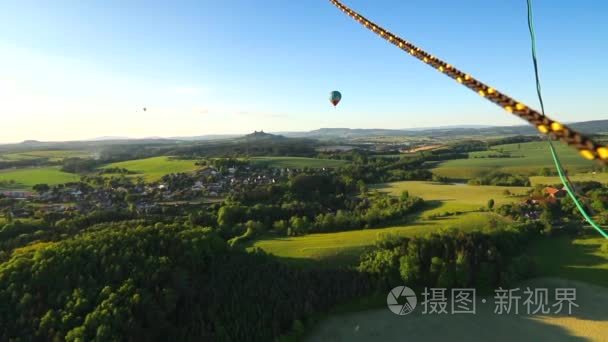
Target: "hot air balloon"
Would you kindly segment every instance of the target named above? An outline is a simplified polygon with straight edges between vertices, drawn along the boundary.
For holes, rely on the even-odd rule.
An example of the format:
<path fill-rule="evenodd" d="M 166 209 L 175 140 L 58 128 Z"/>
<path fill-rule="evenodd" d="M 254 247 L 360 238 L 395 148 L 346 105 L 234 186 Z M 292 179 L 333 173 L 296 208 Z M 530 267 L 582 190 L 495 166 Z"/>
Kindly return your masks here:
<path fill-rule="evenodd" d="M 335 107 L 340 102 L 341 98 L 342 97 L 340 92 L 338 91 L 332 91 L 330 94 L 330 101 L 334 106 Z"/>

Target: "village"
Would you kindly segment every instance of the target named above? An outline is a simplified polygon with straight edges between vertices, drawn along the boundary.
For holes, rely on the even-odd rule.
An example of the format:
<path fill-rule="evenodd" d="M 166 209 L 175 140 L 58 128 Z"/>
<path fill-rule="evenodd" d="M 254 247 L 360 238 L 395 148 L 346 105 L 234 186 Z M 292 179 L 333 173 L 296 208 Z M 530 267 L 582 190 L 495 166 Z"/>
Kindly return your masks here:
<path fill-rule="evenodd" d="M 80 181 L 51 186 L 40 184 L 33 187 L 33 191 L 17 190 L 0 191 L 0 199 L 5 198 L 11 201 L 11 218 L 24 218 L 49 214 L 62 214 L 74 212 L 84 213 L 93 210 L 129 210 L 141 214 L 162 213 L 162 207 L 216 203 L 223 201 L 230 194 L 245 191 L 257 186 L 273 184 L 286 181 L 291 177 L 307 171 L 306 169 L 292 168 L 272 168 L 245 164 L 227 167 L 207 165 L 192 173 L 173 173 L 164 176 L 158 181 L 148 183 L 135 175 L 108 175 L 102 172 L 94 176 L 83 176 Z M 314 172 L 326 173 L 331 169 L 323 168 Z"/>

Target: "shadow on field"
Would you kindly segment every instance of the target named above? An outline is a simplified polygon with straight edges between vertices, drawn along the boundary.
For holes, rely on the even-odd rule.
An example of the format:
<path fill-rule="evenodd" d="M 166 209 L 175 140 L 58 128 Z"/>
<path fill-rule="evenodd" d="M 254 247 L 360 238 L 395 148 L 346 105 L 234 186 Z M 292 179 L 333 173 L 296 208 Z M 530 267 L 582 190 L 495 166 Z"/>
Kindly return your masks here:
<path fill-rule="evenodd" d="M 560 317 L 558 318 L 570 317 L 584 320 L 604 322 L 606 325 L 606 336 L 608 336 L 608 288 L 573 280 L 558 278 L 539 278 L 520 283 L 519 288 L 523 290 L 528 287 L 533 290 L 536 288 L 547 288 L 549 292 L 549 304 L 556 304 L 555 293 L 555 289 L 561 288 L 564 289 L 576 289 L 576 299 L 572 302 L 577 305 L 571 306 L 571 314 L 568 313 L 568 305 L 564 304 L 560 313 L 556 313 L 558 306 L 552 307 L 552 313 L 547 317 Z"/>
<path fill-rule="evenodd" d="M 436 209 L 442 206 L 443 202 L 450 201 L 448 200 L 425 200 L 423 208 L 419 211 L 421 212 L 425 212 L 424 211 Z M 452 200 L 454 199 L 449 199 Z"/>
<path fill-rule="evenodd" d="M 422 314 L 422 295 L 418 293 L 418 306 L 414 312 L 405 316 L 395 315 L 386 308 L 386 298 L 375 298 L 371 306 L 378 309 L 331 315 L 314 328 L 308 336 L 309 341 L 375 341 L 384 340 L 443 341 L 447 340 L 470 341 L 606 341 L 608 334 L 608 256 L 600 248 L 604 242 L 594 234 L 584 237 L 554 236 L 540 239 L 532 244 L 528 252 L 537 262 L 538 274 L 543 277 L 522 282 L 512 287 L 519 288 L 518 314 L 500 315 L 495 312 L 496 300 L 493 295 L 485 296 L 486 304 L 482 300 L 483 296 L 477 295 L 477 310 L 475 315 L 458 314 L 438 315 Z M 551 311 L 542 315 L 529 315 L 525 301 L 528 297 L 523 291 L 527 289 L 547 289 L 549 297 L 546 307 Z M 557 288 L 576 289 L 576 297 L 568 314 L 568 303 L 564 302 L 561 312 L 557 312 L 559 306 L 555 296 Z M 532 303 L 530 311 L 536 311 L 536 306 Z"/>
<path fill-rule="evenodd" d="M 545 238 L 534 243 L 529 250 L 530 255 L 536 260 L 538 270 L 537 273 L 542 276 L 557 277 L 582 281 L 588 283 L 603 286 L 608 288 L 608 268 L 599 268 L 599 266 L 608 264 L 608 256 L 597 255 L 601 245 L 600 243 L 574 243 L 574 238 L 566 236 Z M 586 239 L 593 239 L 597 236 L 594 235 L 590 236 L 586 236 L 582 241 Z"/>
<path fill-rule="evenodd" d="M 476 314 L 422 314 L 422 297 L 418 293 L 418 305 L 412 314 L 401 316 L 394 314 L 387 309 L 384 297 L 375 299 L 377 309 L 344 314 L 333 315 L 316 326 L 308 337 L 308 341 L 401 341 L 405 340 L 420 341 L 444 341 L 448 340 L 463 341 L 602 341 L 608 328 L 607 312 L 608 302 L 608 289 L 574 281 L 550 278 L 540 278 L 519 284 L 518 288 L 545 288 L 552 289 L 562 287 L 577 289 L 577 300 L 578 308 L 573 308 L 571 315 L 563 314 L 558 315 L 553 312 L 543 316 L 527 315 L 522 296 L 518 314 L 500 314 L 495 312 L 496 305 L 493 296 L 485 297 L 477 296 Z M 556 302 L 550 290 L 549 304 Z"/>

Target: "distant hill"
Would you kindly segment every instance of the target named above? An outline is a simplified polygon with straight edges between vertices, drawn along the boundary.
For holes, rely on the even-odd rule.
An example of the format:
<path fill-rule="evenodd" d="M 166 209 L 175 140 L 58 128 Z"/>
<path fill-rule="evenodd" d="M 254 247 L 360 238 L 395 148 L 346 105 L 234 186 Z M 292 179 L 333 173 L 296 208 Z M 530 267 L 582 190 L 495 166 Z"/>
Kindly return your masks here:
<path fill-rule="evenodd" d="M 40 141 L 36 140 L 25 140 L 20 144 L 25 145 L 36 145 L 41 143 Z"/>
<path fill-rule="evenodd" d="M 428 127 L 405 129 L 367 129 L 345 128 L 322 128 L 310 131 L 293 131 L 268 133 L 261 131 L 245 135 L 233 134 L 214 134 L 185 137 L 169 137 L 168 141 L 196 141 L 242 139 L 277 139 L 286 138 L 333 139 L 349 139 L 361 137 L 388 136 L 438 136 L 453 137 L 462 136 L 482 136 L 505 135 L 537 135 L 537 130 L 529 125 L 501 126 L 471 125 L 455 125 L 449 126 Z M 569 126 L 583 133 L 590 134 L 608 133 L 608 120 L 595 120 L 586 122 L 568 123 Z M 140 141 L 142 139 L 111 139 L 112 137 L 106 137 L 110 139 L 103 141 L 123 141 L 127 140 Z M 163 141 L 162 137 L 154 140 Z"/>
<path fill-rule="evenodd" d="M 279 140 L 283 140 L 287 138 L 283 136 L 275 134 L 266 133 L 262 131 L 258 132 L 259 131 L 254 131 L 253 133 L 245 135 L 245 136 L 238 139 L 236 140 L 257 141 L 255 140 L 260 141 Z"/>
<path fill-rule="evenodd" d="M 438 138 L 445 137 L 476 137 L 523 135 L 537 135 L 537 130 L 530 125 L 502 126 L 458 125 L 460 126 L 450 126 L 408 129 L 363 129 L 341 128 L 322 128 L 310 131 L 269 133 L 261 131 L 245 135 L 233 134 L 215 134 L 186 137 L 172 137 L 168 138 L 154 137 L 142 139 L 133 139 L 124 137 L 106 136 L 96 138 L 91 140 L 55 142 L 48 142 L 33 140 L 28 140 L 15 144 L 0 144 L 0 152 L 8 150 L 26 150 L 34 148 L 49 149 L 53 148 L 60 149 L 94 149 L 106 146 L 119 145 L 157 145 L 209 143 L 265 141 L 279 142 L 288 138 L 302 138 L 319 140 L 350 139 L 364 137 L 387 136 L 434 137 Z M 595 120 L 586 122 L 568 123 L 569 126 L 583 133 L 590 134 L 608 134 L 608 120 Z"/>
<path fill-rule="evenodd" d="M 117 136 L 101 136 L 103 137 L 99 137 L 95 138 L 89 140 L 92 141 L 100 141 L 117 140 L 126 140 L 130 139 L 129 137 Z"/>
<path fill-rule="evenodd" d="M 282 132 L 283 135 L 289 137 L 302 137 L 318 139 L 344 139 L 360 137 L 387 136 L 462 136 L 483 136 L 506 135 L 528 135 L 537 134 L 537 130 L 533 127 L 529 125 L 505 126 L 487 126 L 464 125 L 460 126 L 449 126 L 432 128 L 400 129 L 361 129 L 339 128 L 323 128 L 306 132 Z M 608 120 L 596 120 L 592 121 L 573 123 L 568 124 L 570 127 L 587 134 L 593 134 L 608 133 Z"/>
<path fill-rule="evenodd" d="M 180 140 L 187 141 L 197 141 L 218 140 L 222 140 L 238 138 L 244 136 L 241 134 L 209 134 L 207 135 L 194 136 L 180 137 L 170 137 L 170 139 Z"/>
<path fill-rule="evenodd" d="M 593 120 L 595 121 L 590 121 L 567 124 L 571 127 L 585 133 L 591 134 L 608 133 L 608 120 Z"/>
<path fill-rule="evenodd" d="M 170 155 L 187 156 L 237 156 L 241 155 L 256 156 L 282 156 L 286 155 L 295 156 L 312 156 L 316 153 L 315 148 L 318 144 L 317 140 L 305 138 L 289 138 L 279 135 L 256 131 L 254 132 L 234 139 L 226 140 L 204 141 L 193 142 L 186 144 L 182 144 L 171 151 Z"/>

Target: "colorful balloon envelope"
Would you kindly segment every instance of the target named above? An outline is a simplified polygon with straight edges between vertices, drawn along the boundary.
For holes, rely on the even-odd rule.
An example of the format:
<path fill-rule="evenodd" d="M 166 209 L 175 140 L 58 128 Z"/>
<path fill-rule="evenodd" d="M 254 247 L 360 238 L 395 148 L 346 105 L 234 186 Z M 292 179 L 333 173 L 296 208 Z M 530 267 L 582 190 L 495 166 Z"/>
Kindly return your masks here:
<path fill-rule="evenodd" d="M 330 94 L 330 102 L 335 106 L 340 102 L 341 98 L 342 97 L 340 92 L 338 91 L 332 91 Z"/>

